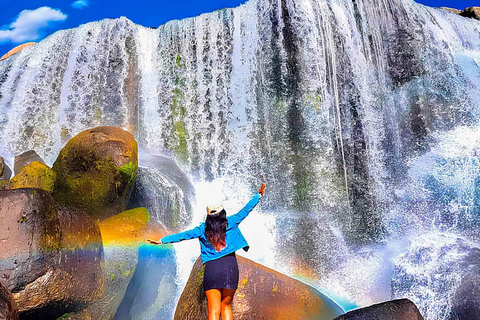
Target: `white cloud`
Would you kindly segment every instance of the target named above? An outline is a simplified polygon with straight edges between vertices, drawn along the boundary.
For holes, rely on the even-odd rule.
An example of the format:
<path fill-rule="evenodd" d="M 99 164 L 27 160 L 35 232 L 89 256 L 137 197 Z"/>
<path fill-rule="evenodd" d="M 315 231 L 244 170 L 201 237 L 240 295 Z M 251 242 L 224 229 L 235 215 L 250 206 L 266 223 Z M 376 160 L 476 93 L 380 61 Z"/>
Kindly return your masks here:
<path fill-rule="evenodd" d="M 72 3 L 71 4 L 72 7 L 76 9 L 83 9 L 84 7 L 88 7 L 89 3 L 89 1 L 87 0 L 77 0 Z"/>
<path fill-rule="evenodd" d="M 0 42 L 8 42 L 19 43 L 27 41 L 37 40 L 41 36 L 40 33 L 41 29 L 46 28 L 50 23 L 58 21 L 63 21 L 67 19 L 67 16 L 59 10 L 44 6 L 45 7 L 40 7 L 34 10 L 25 10 L 21 11 L 17 18 L 8 28 L 9 29 L 0 30 Z"/>

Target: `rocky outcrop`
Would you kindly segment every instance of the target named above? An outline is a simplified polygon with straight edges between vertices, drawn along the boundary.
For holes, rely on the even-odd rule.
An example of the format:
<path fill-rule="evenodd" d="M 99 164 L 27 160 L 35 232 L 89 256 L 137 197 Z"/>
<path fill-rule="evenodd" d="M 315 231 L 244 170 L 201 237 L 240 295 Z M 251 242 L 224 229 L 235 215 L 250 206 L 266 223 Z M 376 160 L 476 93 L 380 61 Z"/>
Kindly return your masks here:
<path fill-rule="evenodd" d="M 42 162 L 33 161 L 22 168 L 20 172 L 13 177 L 10 181 L 10 189 L 29 188 L 36 188 L 44 190 L 50 193 L 52 193 L 54 189 L 56 174 L 52 169 Z"/>
<path fill-rule="evenodd" d="M 373 305 L 368 307 L 354 310 L 349 312 L 334 319 L 335 320 L 422 320 L 424 319 L 414 303 L 407 299 L 400 299 Z"/>
<path fill-rule="evenodd" d="M 42 163 L 44 163 L 44 162 L 40 156 L 34 151 L 33 150 L 29 150 L 19 155 L 15 156 L 14 161 L 14 171 L 15 175 L 19 173 L 23 168 L 32 162 L 35 161 Z"/>
<path fill-rule="evenodd" d="M 451 309 L 453 316 L 452 318 L 459 319 L 480 320 L 480 249 L 476 248 L 472 248 L 463 258 L 461 270 L 465 270 L 462 273 L 462 277 L 453 295 L 451 305 Z"/>
<path fill-rule="evenodd" d="M 96 218 L 100 220 L 113 216 L 125 210 L 127 205 L 136 176 L 138 163 L 137 144 L 132 134 L 116 127 L 98 127 L 80 133 L 69 141 L 61 151 L 53 166 L 54 171 L 58 174 L 53 195 L 61 203 L 83 209 Z"/>
<path fill-rule="evenodd" d="M 462 16 L 475 19 L 480 20 L 480 7 L 476 6 L 472 7 L 469 7 L 463 10 L 460 14 Z"/>
<path fill-rule="evenodd" d="M 452 312 L 455 316 L 455 319 L 480 320 L 480 274 L 477 273 L 477 275 L 470 274 L 463 277 L 453 297 L 452 302 Z"/>
<path fill-rule="evenodd" d="M 4 286 L 0 283 L 0 320 L 18 320 L 18 311 L 14 300 L 9 290 Z"/>
<path fill-rule="evenodd" d="M 446 10 L 456 14 L 460 14 L 462 11 L 458 9 L 446 7 L 440 7 L 440 9 Z"/>
<path fill-rule="evenodd" d="M 480 20 L 480 7 L 476 6 L 472 6 L 474 7 L 469 7 L 464 9 L 463 11 L 457 9 L 445 7 L 440 7 L 440 9 L 446 10 L 456 14 L 458 14 L 464 17 L 471 18 L 475 19 Z"/>
<path fill-rule="evenodd" d="M 155 231 L 149 229 L 149 222 L 150 216 L 148 212 L 145 208 L 138 208 L 129 210 L 104 220 L 98 223 L 101 233 L 104 249 L 104 259 L 103 276 L 105 280 L 104 292 L 98 300 L 87 308 L 88 314 L 94 319 L 112 319 L 124 296 L 129 283 L 136 269 L 138 258 L 138 248 L 145 240 L 149 235 L 153 236 Z"/>
<path fill-rule="evenodd" d="M 0 60 L 0 61 L 5 59 L 19 52 L 25 48 L 29 46 L 31 46 L 35 44 L 35 42 L 28 42 L 23 44 L 22 44 L 12 49 L 1 57 Z"/>
<path fill-rule="evenodd" d="M 272 270 L 243 257 L 237 256 L 240 273 L 239 287 L 235 295 L 232 307 L 235 319 L 239 320 L 254 319 L 298 320 L 317 319 L 329 320 L 343 313 L 342 309 L 331 300 L 315 289 L 301 282 Z M 208 314 L 206 298 L 203 287 L 203 276 L 204 268 L 200 259 L 197 259 L 193 267 L 190 277 L 178 303 L 174 319 L 178 320 L 195 319 L 206 319 Z"/>
<path fill-rule="evenodd" d="M 192 212 L 192 206 L 195 196 L 195 190 L 186 173 L 182 171 L 174 161 L 165 157 L 156 155 L 149 155 L 142 158 L 142 166 L 138 170 L 138 174 L 128 207 L 132 208 L 144 206 L 148 209 L 152 216 L 159 220 L 170 229 L 174 231 L 180 231 L 187 227 L 191 220 Z"/>
<path fill-rule="evenodd" d="M 103 286 L 101 271 L 102 247 L 99 229 L 92 219 L 84 212 L 59 206 L 48 192 L 38 189 L 19 189 L 15 190 L 0 191 L 0 238 L 2 242 L 0 249 L 0 282 L 12 291 L 22 319 L 52 319 L 70 311 L 75 311 L 83 308 L 98 297 Z"/>
<path fill-rule="evenodd" d="M 11 176 L 12 172 L 11 170 L 5 162 L 3 157 L 0 156 L 0 180 L 9 180 Z"/>

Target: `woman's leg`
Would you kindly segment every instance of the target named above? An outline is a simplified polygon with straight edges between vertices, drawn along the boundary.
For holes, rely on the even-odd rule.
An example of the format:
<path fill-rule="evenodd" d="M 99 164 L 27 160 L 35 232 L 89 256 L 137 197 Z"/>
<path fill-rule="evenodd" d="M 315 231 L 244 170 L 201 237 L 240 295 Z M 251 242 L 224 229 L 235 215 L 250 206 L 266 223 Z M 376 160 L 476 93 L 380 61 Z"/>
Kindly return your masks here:
<path fill-rule="evenodd" d="M 226 289 L 224 288 L 220 290 L 222 290 L 221 299 L 221 312 L 222 320 L 233 320 L 233 315 L 232 311 L 231 306 L 236 289 Z"/>
<path fill-rule="evenodd" d="M 221 307 L 221 301 L 222 295 L 220 290 L 223 290 L 221 289 L 209 289 L 211 290 L 206 290 L 206 294 L 208 303 L 208 320 L 218 320 L 220 319 Z"/>

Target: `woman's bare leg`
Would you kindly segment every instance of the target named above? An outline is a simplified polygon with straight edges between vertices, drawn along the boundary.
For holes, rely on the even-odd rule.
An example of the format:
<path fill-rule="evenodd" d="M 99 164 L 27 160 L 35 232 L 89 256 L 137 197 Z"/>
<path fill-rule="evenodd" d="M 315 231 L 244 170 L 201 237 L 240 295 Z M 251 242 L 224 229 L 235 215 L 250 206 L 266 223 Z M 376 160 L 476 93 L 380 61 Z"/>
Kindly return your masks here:
<path fill-rule="evenodd" d="M 222 295 L 220 290 L 223 290 L 221 289 L 211 289 L 206 291 L 206 293 L 208 304 L 208 320 L 218 320 L 220 319 L 221 309 L 221 301 Z"/>
<path fill-rule="evenodd" d="M 233 320 L 233 315 L 232 311 L 231 306 L 236 289 L 227 289 L 223 288 L 222 290 L 221 299 L 221 312 L 222 320 Z"/>

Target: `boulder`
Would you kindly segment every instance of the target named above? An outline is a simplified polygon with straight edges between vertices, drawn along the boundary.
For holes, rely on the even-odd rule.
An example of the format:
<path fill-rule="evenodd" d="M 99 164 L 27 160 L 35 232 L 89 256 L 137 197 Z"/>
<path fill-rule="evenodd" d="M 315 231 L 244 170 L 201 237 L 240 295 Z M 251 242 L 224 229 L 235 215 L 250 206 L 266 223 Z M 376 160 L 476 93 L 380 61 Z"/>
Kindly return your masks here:
<path fill-rule="evenodd" d="M 28 42 L 23 44 L 22 44 L 12 49 L 5 54 L 0 58 L 0 61 L 5 59 L 21 51 L 22 50 L 26 47 L 31 46 L 35 44 L 35 42 Z"/>
<path fill-rule="evenodd" d="M 363 308 L 354 310 L 349 312 L 334 319 L 335 320 L 422 320 L 424 319 L 414 303 L 407 299 L 400 299 L 398 300 L 389 301 Z"/>
<path fill-rule="evenodd" d="M 19 189 L 15 190 L 0 191 L 0 237 L 2 244 L 0 248 L 0 282 L 13 292 L 18 292 L 24 289 L 27 284 L 31 283 L 48 272 L 49 265 L 55 266 L 59 256 L 58 251 L 60 244 L 60 229 L 54 200 L 46 191 L 34 189 Z"/>
<path fill-rule="evenodd" d="M 238 289 L 235 294 L 232 307 L 235 320 L 249 319 L 304 320 L 310 319 L 329 320 L 344 313 L 338 305 L 315 289 L 301 282 L 263 266 L 243 257 L 237 256 L 240 274 Z M 196 319 L 206 319 L 208 315 L 207 302 L 203 287 L 203 276 L 204 268 L 199 258 L 194 265 L 189 279 L 177 305 L 174 320 Z"/>
<path fill-rule="evenodd" d="M 139 247 L 144 243 L 146 238 L 150 235 L 156 235 L 154 230 L 149 230 L 149 222 L 150 216 L 147 208 L 137 208 L 126 211 L 104 220 L 98 223 L 101 233 L 104 250 L 104 257 L 103 276 L 105 280 L 104 291 L 99 299 L 87 308 L 88 314 L 94 319 L 112 319 L 116 312 L 125 294 L 128 285 L 135 271 L 137 264 Z"/>
<path fill-rule="evenodd" d="M 17 320 L 19 319 L 18 315 L 18 311 L 17 308 L 10 291 L 4 286 L 0 283 L 0 320 Z"/>
<path fill-rule="evenodd" d="M 42 162 L 33 161 L 22 168 L 22 170 L 17 174 L 9 181 L 11 189 L 28 188 L 36 188 L 44 190 L 50 193 L 52 193 L 54 189 L 56 174 L 52 169 Z"/>
<path fill-rule="evenodd" d="M 0 250 L 0 282 L 12 291 L 22 319 L 53 319 L 67 312 L 80 310 L 93 301 L 100 295 L 103 285 L 103 277 L 101 272 L 102 252 L 101 236 L 98 227 L 88 214 L 81 211 L 59 206 L 48 192 L 40 189 L 15 189 L 17 190 L 0 191 L 0 237 L 3 241 Z"/>
<path fill-rule="evenodd" d="M 135 181 L 138 166 L 137 145 L 133 135 L 117 127 L 98 127 L 80 133 L 71 139 L 61 151 L 53 166 L 57 176 L 53 196 L 61 203 L 83 209 L 97 219 L 101 220 L 115 215 L 125 210 Z"/>
<path fill-rule="evenodd" d="M 460 14 L 462 16 L 475 19 L 480 20 L 480 7 L 476 6 L 472 6 L 474 7 L 469 7 L 463 10 Z"/>
<path fill-rule="evenodd" d="M 35 151 L 31 150 L 23 153 L 14 157 L 14 171 L 15 175 L 19 173 L 22 169 L 24 167 L 34 161 L 41 162 L 39 163 L 44 163 L 44 162 L 41 158 Z"/>
<path fill-rule="evenodd" d="M 180 231 L 185 229 L 189 225 L 193 211 L 192 206 L 195 196 L 195 190 L 186 173 L 183 172 L 174 161 L 165 157 L 157 155 L 144 155 L 141 159 L 142 167 L 139 167 L 137 177 L 128 208 L 133 208 L 141 206 L 145 206 L 149 211 L 151 215 L 160 221 L 171 230 L 176 231 Z"/>
<path fill-rule="evenodd" d="M 12 172 L 11 170 L 5 162 L 3 157 L 0 156 L 0 180 L 9 180 L 11 176 Z"/>

